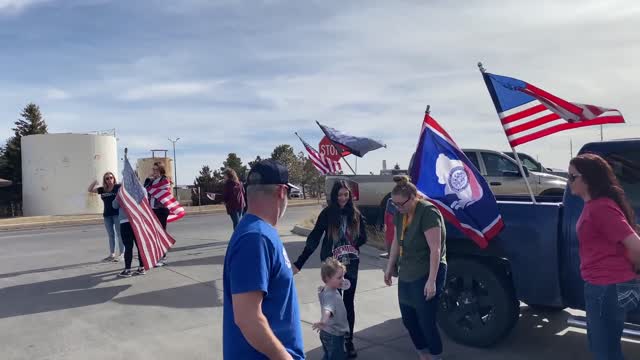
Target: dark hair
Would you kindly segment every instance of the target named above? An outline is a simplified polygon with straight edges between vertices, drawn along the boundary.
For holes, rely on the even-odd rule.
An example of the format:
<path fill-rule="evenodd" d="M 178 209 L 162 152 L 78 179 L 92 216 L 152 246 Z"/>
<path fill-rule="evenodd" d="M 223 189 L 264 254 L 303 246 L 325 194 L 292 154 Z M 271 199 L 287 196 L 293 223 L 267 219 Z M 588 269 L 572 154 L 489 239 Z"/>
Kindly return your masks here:
<path fill-rule="evenodd" d="M 594 199 L 605 197 L 609 198 L 617 204 L 624 214 L 627 221 L 632 228 L 636 230 L 636 224 L 634 212 L 627 198 L 623 189 L 615 175 L 612 168 L 605 159 L 595 154 L 589 153 L 585 153 L 571 159 L 570 163 L 580 174 L 582 179 L 587 186 L 590 197 Z"/>
<path fill-rule="evenodd" d="M 340 220 L 343 214 L 347 216 L 347 224 L 349 232 L 354 239 L 360 236 L 360 228 L 361 216 L 360 212 L 353 202 L 352 191 L 346 180 L 338 179 L 334 184 L 331 191 L 328 209 L 328 234 L 334 241 L 338 239 L 339 236 Z M 338 192 L 343 188 L 349 190 L 349 199 L 344 208 L 344 213 L 340 208 L 338 204 Z"/>
<path fill-rule="evenodd" d="M 238 183 L 240 182 L 237 174 L 235 170 L 230 168 L 226 168 L 223 173 L 226 175 L 228 179 L 236 183 Z"/>
<path fill-rule="evenodd" d="M 325 283 L 337 273 L 340 268 L 346 273 L 346 268 L 341 262 L 334 258 L 330 257 L 323 262 L 321 266 L 321 278 Z"/>
<path fill-rule="evenodd" d="M 411 196 L 418 197 L 416 186 L 412 183 L 411 184 L 410 178 L 406 175 L 397 175 L 393 177 L 393 180 L 396 184 L 391 193 L 393 195 L 401 195 L 410 198 Z"/>
<path fill-rule="evenodd" d="M 160 162 L 156 162 L 152 165 L 157 167 L 159 172 L 162 176 L 165 176 L 166 174 L 165 166 L 161 163 Z"/>

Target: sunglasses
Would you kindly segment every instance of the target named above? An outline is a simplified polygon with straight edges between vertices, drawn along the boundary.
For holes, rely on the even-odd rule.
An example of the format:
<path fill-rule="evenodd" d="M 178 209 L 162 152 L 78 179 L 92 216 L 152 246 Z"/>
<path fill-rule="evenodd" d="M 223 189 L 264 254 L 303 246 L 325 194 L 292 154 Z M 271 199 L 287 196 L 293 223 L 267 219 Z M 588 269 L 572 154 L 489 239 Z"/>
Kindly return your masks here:
<path fill-rule="evenodd" d="M 583 176 L 580 174 L 569 174 L 568 177 L 569 182 L 573 183 L 577 178 Z"/>
<path fill-rule="evenodd" d="M 111 176 L 107 176 L 106 178 L 105 176 L 105 180 L 110 180 L 115 178 Z"/>
<path fill-rule="evenodd" d="M 403 206 L 410 200 L 412 199 L 410 198 L 408 198 L 408 199 L 401 203 L 397 203 L 392 200 L 391 203 L 391 204 L 397 208 L 399 208 Z"/>

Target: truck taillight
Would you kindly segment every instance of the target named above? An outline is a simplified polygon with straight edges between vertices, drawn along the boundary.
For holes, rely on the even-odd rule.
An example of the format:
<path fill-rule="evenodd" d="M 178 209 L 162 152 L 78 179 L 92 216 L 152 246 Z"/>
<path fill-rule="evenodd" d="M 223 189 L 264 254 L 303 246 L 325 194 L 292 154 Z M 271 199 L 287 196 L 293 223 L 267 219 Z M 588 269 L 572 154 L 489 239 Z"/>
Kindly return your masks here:
<path fill-rule="evenodd" d="M 357 183 L 353 181 L 348 181 L 350 187 L 352 192 L 352 197 L 353 201 L 358 201 L 359 199 L 359 187 Z"/>

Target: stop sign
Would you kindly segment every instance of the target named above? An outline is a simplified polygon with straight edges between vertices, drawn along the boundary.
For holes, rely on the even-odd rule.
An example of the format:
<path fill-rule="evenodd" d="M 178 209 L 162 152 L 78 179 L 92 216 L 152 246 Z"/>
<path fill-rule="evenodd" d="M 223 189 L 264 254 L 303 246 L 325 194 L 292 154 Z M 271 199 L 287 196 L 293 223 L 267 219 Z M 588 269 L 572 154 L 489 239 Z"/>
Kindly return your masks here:
<path fill-rule="evenodd" d="M 321 140 L 319 144 L 319 152 L 325 156 L 326 157 L 333 160 L 338 161 L 341 159 L 341 155 L 332 143 L 330 139 L 329 140 L 326 136 L 321 139 Z"/>

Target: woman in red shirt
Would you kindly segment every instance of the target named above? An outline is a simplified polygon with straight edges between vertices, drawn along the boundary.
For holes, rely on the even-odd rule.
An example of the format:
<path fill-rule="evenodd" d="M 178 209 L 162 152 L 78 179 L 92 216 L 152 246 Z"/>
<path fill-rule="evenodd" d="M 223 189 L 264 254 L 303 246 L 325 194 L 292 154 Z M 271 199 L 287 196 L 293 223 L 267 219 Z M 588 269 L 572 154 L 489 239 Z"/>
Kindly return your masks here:
<path fill-rule="evenodd" d="M 591 351 L 597 360 L 619 360 L 623 359 L 620 341 L 624 325 L 626 312 L 637 307 L 640 296 L 640 282 L 635 271 L 640 265 L 640 239 L 636 231 L 636 222 L 634 213 L 610 165 L 600 156 L 593 154 L 584 154 L 571 159 L 569 169 L 569 181 L 571 192 L 584 200 L 585 204 L 576 226 L 579 245 L 582 277 L 586 283 L 584 291 L 587 319 L 588 338 Z"/>

